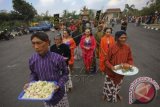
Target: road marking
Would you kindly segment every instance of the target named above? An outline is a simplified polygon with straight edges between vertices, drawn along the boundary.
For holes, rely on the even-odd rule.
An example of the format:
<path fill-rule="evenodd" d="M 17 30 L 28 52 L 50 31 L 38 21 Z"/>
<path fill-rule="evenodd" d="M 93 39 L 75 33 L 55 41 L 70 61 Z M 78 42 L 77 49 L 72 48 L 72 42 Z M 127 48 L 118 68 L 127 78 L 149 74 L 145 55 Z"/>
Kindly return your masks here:
<path fill-rule="evenodd" d="M 157 30 L 159 30 L 159 28 L 154 29 Z"/>
<path fill-rule="evenodd" d="M 14 65 L 9 65 L 6 67 L 10 68 L 13 68 L 17 66 L 17 64 L 12 64 Z"/>

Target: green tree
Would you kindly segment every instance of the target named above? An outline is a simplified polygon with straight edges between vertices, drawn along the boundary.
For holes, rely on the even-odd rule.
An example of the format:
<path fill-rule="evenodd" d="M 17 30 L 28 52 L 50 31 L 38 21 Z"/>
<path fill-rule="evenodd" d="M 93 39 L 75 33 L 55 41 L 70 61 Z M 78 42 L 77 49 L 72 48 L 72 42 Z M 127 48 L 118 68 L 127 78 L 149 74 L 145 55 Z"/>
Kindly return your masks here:
<path fill-rule="evenodd" d="M 71 13 L 71 17 L 74 19 L 77 19 L 76 11 L 72 11 Z"/>
<path fill-rule="evenodd" d="M 68 13 L 68 12 L 69 11 L 65 10 L 64 9 L 62 17 L 65 18 L 67 17 Z"/>
<path fill-rule="evenodd" d="M 1 12 L 0 15 L 0 21 L 8 21 L 9 19 L 9 13 Z"/>
<path fill-rule="evenodd" d="M 155 5 L 155 9 L 158 11 L 160 11 L 160 0 L 156 0 Z"/>
<path fill-rule="evenodd" d="M 126 3 L 125 8 L 123 12 L 123 14 L 128 16 L 137 15 L 138 13 L 138 9 L 135 9 L 135 5 L 131 4 L 133 5 L 129 5 L 127 4 Z"/>
<path fill-rule="evenodd" d="M 51 18 L 51 16 L 49 16 L 49 11 L 48 10 L 44 13 L 43 14 L 43 20 L 48 20 L 48 22 Z"/>
<path fill-rule="evenodd" d="M 156 1 L 152 0 L 150 0 L 146 3 L 146 7 L 143 8 L 140 12 L 140 14 L 144 16 L 145 15 L 151 15 L 155 14 L 155 12 L 160 10 L 160 0 L 154 0 Z M 149 5 L 148 6 L 148 4 L 149 4 Z"/>
<path fill-rule="evenodd" d="M 24 0 L 12 0 L 13 6 L 14 11 L 18 13 L 20 15 L 22 15 L 23 19 L 23 20 L 28 21 L 32 19 L 33 17 L 34 19 L 34 17 L 37 13 L 37 12 L 33 6 L 31 5 L 33 4 L 30 4 Z"/>
<path fill-rule="evenodd" d="M 90 19 L 94 19 L 94 15 L 95 17 L 93 10 L 91 9 L 89 9 L 89 15 Z"/>
<path fill-rule="evenodd" d="M 64 10 L 63 13 L 62 18 L 65 19 L 71 18 L 76 19 L 78 19 L 79 15 L 75 13 L 77 12 L 75 11 L 69 12 L 68 10 Z"/>
<path fill-rule="evenodd" d="M 10 14 L 10 20 L 23 20 L 23 16 L 18 13 L 14 11 L 11 11 Z"/>

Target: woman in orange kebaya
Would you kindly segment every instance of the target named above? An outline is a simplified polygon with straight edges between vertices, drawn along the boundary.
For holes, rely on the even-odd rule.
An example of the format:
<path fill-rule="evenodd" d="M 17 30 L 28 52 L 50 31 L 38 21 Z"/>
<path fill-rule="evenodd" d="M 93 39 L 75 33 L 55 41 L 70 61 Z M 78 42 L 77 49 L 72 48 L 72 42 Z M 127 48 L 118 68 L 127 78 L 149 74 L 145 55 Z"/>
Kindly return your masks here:
<path fill-rule="evenodd" d="M 92 64 L 94 67 L 93 63 L 94 65 L 94 53 L 96 46 L 96 42 L 94 37 L 91 33 L 90 29 L 86 29 L 85 32 L 85 33 L 82 37 L 80 42 L 80 46 L 82 50 L 82 54 L 83 60 L 85 67 L 86 73 L 88 73 L 92 72 L 91 70 Z M 96 71 L 92 71 L 94 72 Z"/>
<path fill-rule="evenodd" d="M 105 35 L 101 38 L 100 47 L 100 51 L 99 60 L 100 58 L 99 63 L 99 68 L 102 73 L 104 73 L 105 69 L 105 64 L 106 56 L 108 52 L 108 49 L 115 44 L 115 42 L 114 38 L 111 34 L 112 32 L 112 28 L 106 28 L 104 29 L 104 33 Z"/>
<path fill-rule="evenodd" d="M 74 49 L 76 48 L 76 44 L 72 37 L 70 36 L 70 32 L 68 30 L 64 30 L 63 35 L 63 43 L 69 46 L 70 48 L 71 53 L 71 57 L 69 61 L 69 66 L 71 71 L 73 71 L 74 57 Z"/>

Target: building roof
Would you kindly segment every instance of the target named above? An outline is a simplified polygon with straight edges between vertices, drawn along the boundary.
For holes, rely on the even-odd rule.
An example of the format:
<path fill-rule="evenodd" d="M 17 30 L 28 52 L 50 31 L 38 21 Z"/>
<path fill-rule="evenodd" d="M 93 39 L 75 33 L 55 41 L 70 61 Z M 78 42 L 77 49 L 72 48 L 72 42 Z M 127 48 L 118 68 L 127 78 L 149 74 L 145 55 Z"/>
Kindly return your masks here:
<path fill-rule="evenodd" d="M 106 12 L 107 13 L 114 13 L 117 12 L 115 13 L 119 12 L 117 13 L 121 12 L 121 9 L 119 8 L 109 8 L 111 9 L 107 9 Z"/>

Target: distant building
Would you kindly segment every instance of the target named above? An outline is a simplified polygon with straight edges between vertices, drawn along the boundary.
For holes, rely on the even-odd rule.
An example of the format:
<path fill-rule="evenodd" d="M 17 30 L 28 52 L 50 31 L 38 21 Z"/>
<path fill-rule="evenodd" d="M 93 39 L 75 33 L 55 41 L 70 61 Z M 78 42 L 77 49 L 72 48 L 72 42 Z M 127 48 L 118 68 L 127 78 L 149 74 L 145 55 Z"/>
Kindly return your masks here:
<path fill-rule="evenodd" d="M 7 10 L 0 10 L 0 13 L 7 13 Z"/>
<path fill-rule="evenodd" d="M 113 17 L 115 19 L 119 19 L 121 15 L 121 13 L 122 13 L 120 8 L 109 8 L 111 9 L 107 9 L 104 14 L 103 17 L 103 19 L 106 21 L 110 21 Z"/>

